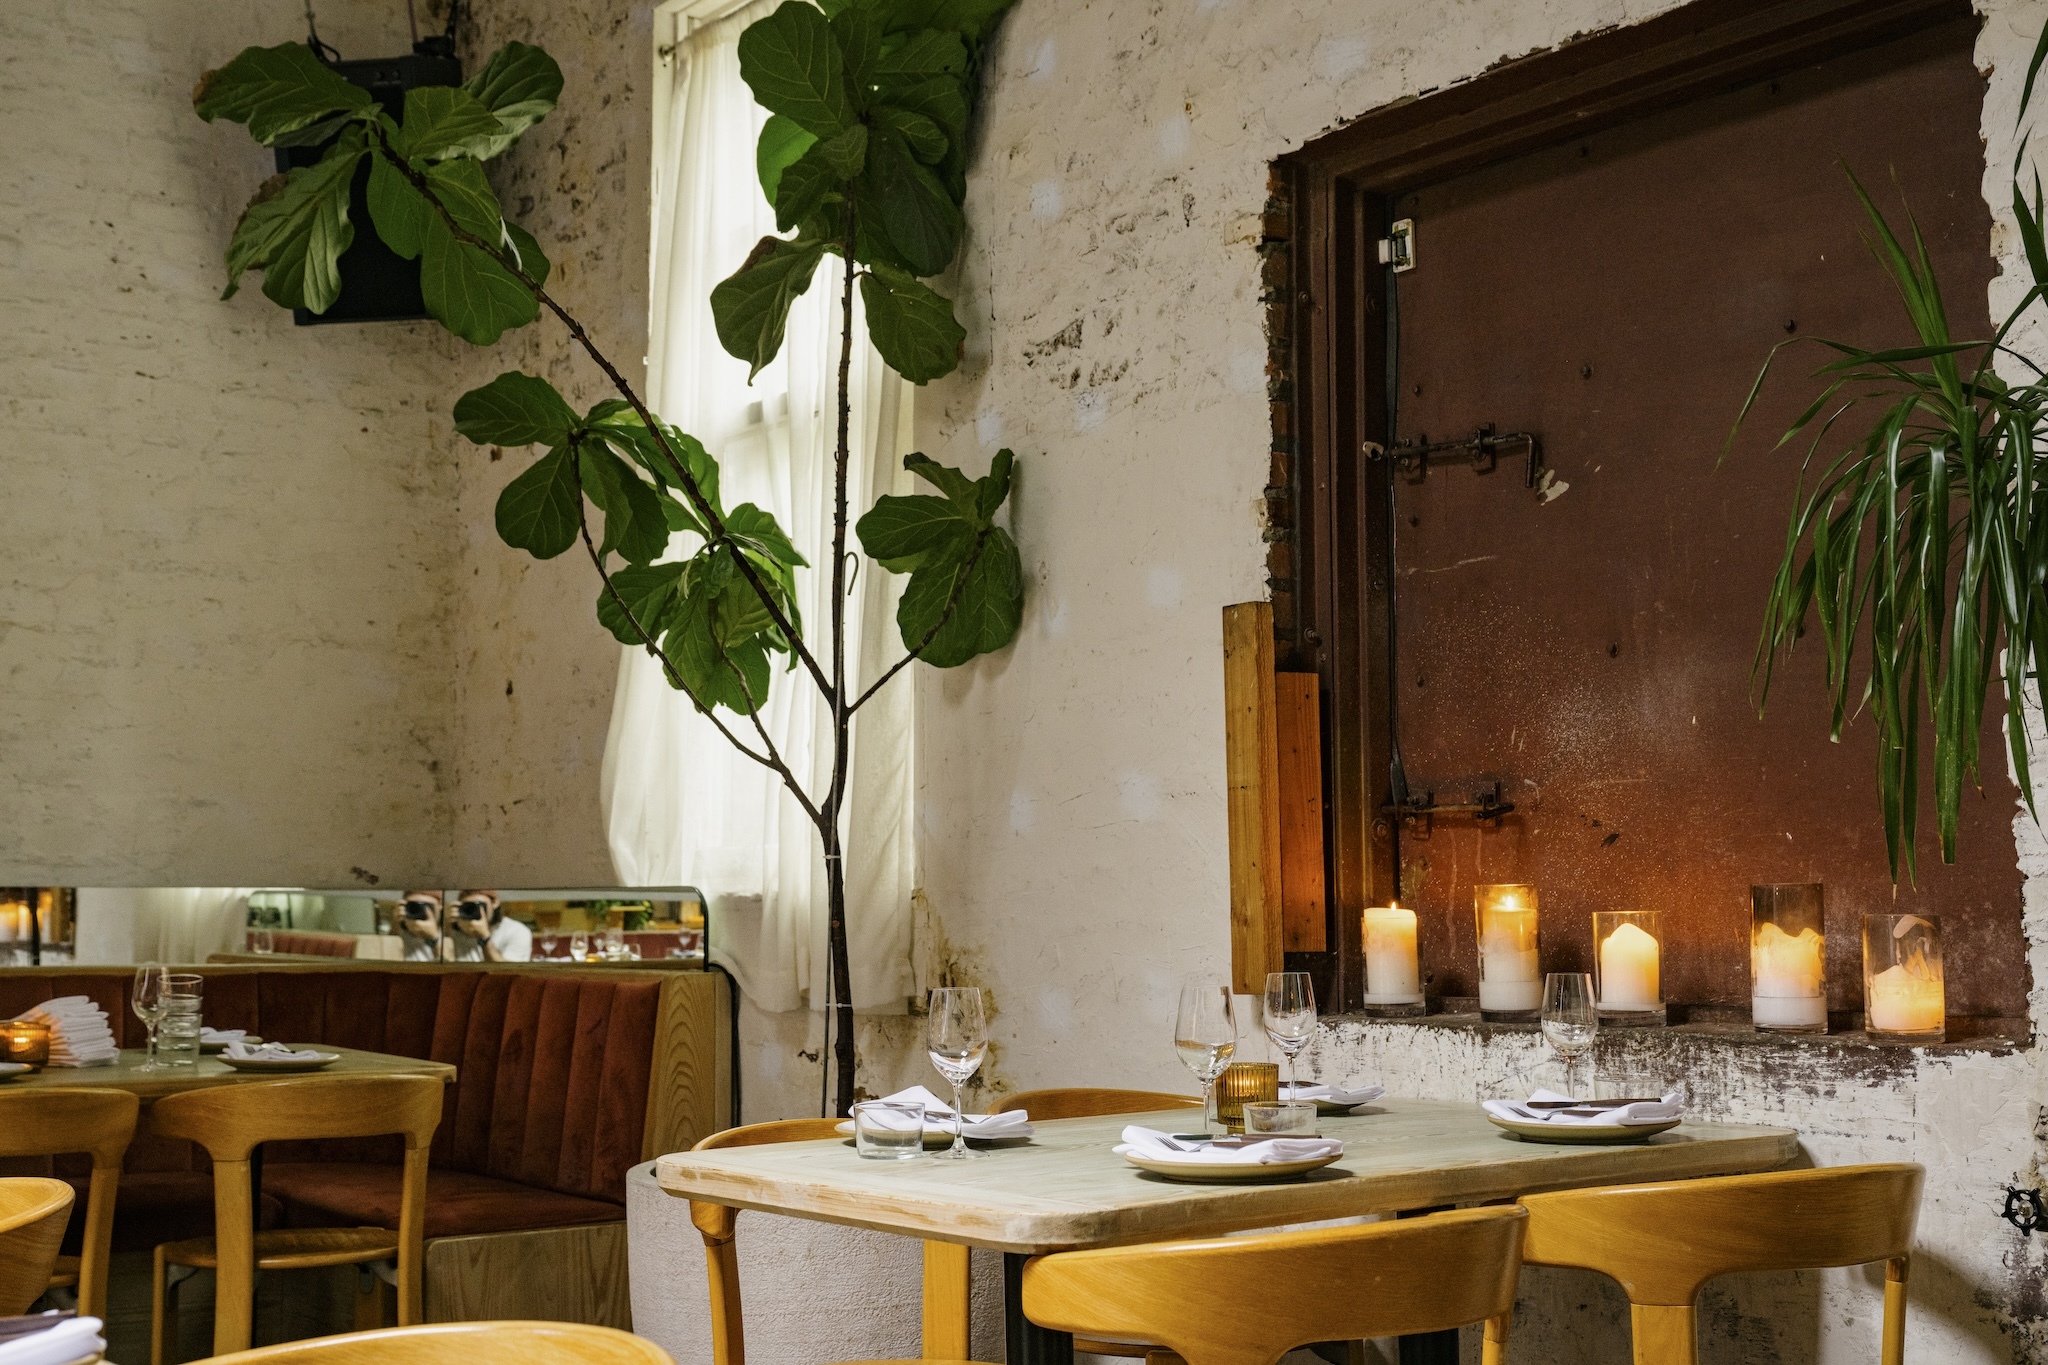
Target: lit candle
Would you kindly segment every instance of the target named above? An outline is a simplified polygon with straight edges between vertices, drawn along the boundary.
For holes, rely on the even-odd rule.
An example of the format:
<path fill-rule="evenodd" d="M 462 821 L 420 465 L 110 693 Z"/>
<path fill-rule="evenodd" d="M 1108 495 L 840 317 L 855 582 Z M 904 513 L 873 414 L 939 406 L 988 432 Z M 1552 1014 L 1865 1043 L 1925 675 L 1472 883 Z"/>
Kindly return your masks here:
<path fill-rule="evenodd" d="M 1616 1011 L 1651 1011 L 1661 1009 L 1659 945 L 1653 936 L 1634 924 L 1623 922 L 1601 944 L 1599 950 L 1600 978 L 1600 1009 Z"/>
<path fill-rule="evenodd" d="M 1910 971 L 1908 963 L 1891 967 L 1873 976 L 1869 984 L 1867 1008 L 1869 1026 L 1872 1030 L 1895 1033 L 1930 1033 L 1942 1031 L 1945 1024 L 1944 982 L 1939 978 Z"/>
<path fill-rule="evenodd" d="M 1817 1027 L 1826 1024 L 1826 1004 L 1823 989 L 1823 938 L 1810 927 L 1790 936 L 1773 921 L 1758 926 L 1752 944 L 1753 995 L 1752 1000 L 1753 1023 L 1764 1028 Z"/>
<path fill-rule="evenodd" d="M 1476 888 L 1480 961 L 1479 1004 L 1482 1012 L 1526 1012 L 1540 1009 L 1542 988 L 1538 957 L 1538 912 L 1533 889 L 1519 886 L 1484 886 Z"/>
<path fill-rule="evenodd" d="M 1417 947 L 1417 917 L 1414 911 L 1394 906 L 1365 908 L 1362 926 L 1366 980 L 1365 1003 L 1396 1004 L 1422 1000 Z"/>
<path fill-rule="evenodd" d="M 1939 926 L 1935 917 L 1896 912 L 1866 914 L 1864 921 L 1864 974 L 1866 1029 L 1873 1035 L 1893 1035 L 1904 1041 L 1937 1041 L 1945 1035 L 1945 994 Z"/>

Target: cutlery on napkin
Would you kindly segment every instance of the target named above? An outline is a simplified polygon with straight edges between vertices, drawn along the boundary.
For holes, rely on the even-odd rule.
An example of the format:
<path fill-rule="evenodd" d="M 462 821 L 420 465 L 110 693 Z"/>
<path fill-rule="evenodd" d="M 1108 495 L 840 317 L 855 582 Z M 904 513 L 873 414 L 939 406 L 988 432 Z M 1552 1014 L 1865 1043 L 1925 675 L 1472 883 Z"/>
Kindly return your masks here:
<path fill-rule="evenodd" d="M 963 1136 L 988 1139 L 1026 1137 L 1033 1132 L 1027 1111 L 1013 1110 L 1001 1113 L 982 1115 L 965 1115 L 962 1121 Z M 915 1086 L 882 1098 L 887 1102 L 924 1104 L 927 1128 L 952 1132 L 956 1111 L 924 1086 Z"/>
<path fill-rule="evenodd" d="M 1483 1109 L 1497 1117 L 1524 1123 L 1547 1123 L 1562 1126 L 1640 1126 L 1665 1123 L 1681 1118 L 1685 1107 L 1680 1093 L 1671 1092 L 1656 1100 L 1592 1101 L 1575 1104 L 1570 1097 L 1540 1088 L 1525 1102 L 1494 1100 L 1483 1101 Z"/>
<path fill-rule="evenodd" d="M 8 1325 L 9 1333 L 0 1337 L 0 1365 L 62 1365 L 98 1356 L 106 1349 L 102 1320 L 96 1317 L 77 1317 L 68 1312 L 61 1314 L 47 1314 L 48 1326 L 37 1325 L 34 1318 L 0 1319 Z"/>
<path fill-rule="evenodd" d="M 1122 1142 L 1113 1149 L 1116 1154 L 1136 1156 L 1159 1162 L 1194 1164 L 1278 1164 L 1343 1155 L 1344 1143 L 1332 1138 L 1282 1138 L 1205 1140 L 1181 1137 L 1133 1124 L 1122 1129 Z"/>
<path fill-rule="evenodd" d="M 306 1062 L 325 1060 L 333 1055 L 316 1050 L 295 1050 L 285 1044 L 273 1042 L 251 1046 L 240 1038 L 227 1045 L 221 1056 L 241 1061 L 283 1061 Z"/>
<path fill-rule="evenodd" d="M 1279 1096 L 1284 1101 L 1313 1101 L 1348 1107 L 1354 1107 L 1372 1102 L 1385 1094 L 1384 1087 L 1376 1085 L 1348 1088 L 1317 1084 L 1306 1085 L 1302 1084 L 1290 1085 L 1284 1084 L 1279 1087 Z"/>

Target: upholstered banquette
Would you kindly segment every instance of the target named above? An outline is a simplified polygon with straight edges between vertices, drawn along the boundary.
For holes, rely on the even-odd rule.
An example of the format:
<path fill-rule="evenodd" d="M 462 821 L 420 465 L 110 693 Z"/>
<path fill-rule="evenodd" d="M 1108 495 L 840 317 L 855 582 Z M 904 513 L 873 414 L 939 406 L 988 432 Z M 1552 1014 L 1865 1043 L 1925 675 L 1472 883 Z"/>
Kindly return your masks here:
<path fill-rule="evenodd" d="M 628 1168 L 726 1126 L 729 1102 L 724 978 L 699 972 L 611 967 L 422 965 L 334 962 L 203 966 L 206 1023 L 293 1044 L 321 1043 L 436 1060 L 457 1066 L 433 1146 L 427 1206 L 429 1316 L 435 1316 L 434 1240 L 508 1236 L 620 1223 Z M 400 1145 L 397 1138 L 267 1145 L 261 1218 L 282 1226 L 396 1226 Z M 203 1154 L 189 1145 L 138 1136 L 124 1173 L 117 1206 L 114 1250 L 137 1250 L 210 1230 L 212 1178 Z M 142 1046 L 144 1032 L 128 1007 L 129 972 L 78 969 L 0 971 L 0 1018 L 57 995 L 85 994 L 105 1009 L 124 1046 Z"/>

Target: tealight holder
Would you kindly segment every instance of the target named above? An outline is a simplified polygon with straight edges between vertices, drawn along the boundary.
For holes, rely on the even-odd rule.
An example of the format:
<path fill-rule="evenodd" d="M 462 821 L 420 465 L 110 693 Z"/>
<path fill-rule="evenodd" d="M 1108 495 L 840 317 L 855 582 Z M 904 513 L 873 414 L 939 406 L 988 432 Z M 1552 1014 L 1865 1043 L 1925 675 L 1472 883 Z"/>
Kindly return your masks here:
<path fill-rule="evenodd" d="M 1536 886 L 1525 884 L 1476 885 L 1474 893 L 1479 965 L 1479 1007 L 1482 1018 L 1489 1021 L 1524 1021 L 1536 1019 L 1541 1006 L 1542 986 L 1538 948 L 1538 896 Z"/>
<path fill-rule="evenodd" d="M 1361 1013 L 1377 1017 L 1410 1017 L 1425 1014 L 1425 999 L 1421 987 L 1417 946 L 1417 917 L 1414 911 L 1394 906 L 1365 908 L 1362 915 L 1362 936 L 1365 976 Z"/>
<path fill-rule="evenodd" d="M 1215 1099 L 1218 1120 L 1232 1133 L 1242 1133 L 1244 1129 L 1243 1111 L 1246 1104 L 1277 1104 L 1279 1096 L 1279 1064 L 1272 1062 L 1235 1062 L 1227 1066 L 1216 1082 Z"/>
<path fill-rule="evenodd" d="M 1863 927 L 1865 1030 L 1875 1042 L 1932 1043 L 1945 1040 L 1945 984 L 1938 920 L 1932 916 L 1889 912 L 1866 914 Z"/>
<path fill-rule="evenodd" d="M 1752 885 L 1751 955 L 1753 1027 L 1765 1031 L 1820 1034 L 1828 1031 L 1825 973 L 1825 927 L 1822 884 Z"/>
<path fill-rule="evenodd" d="M 1662 985 L 1662 911 L 1605 911 L 1592 914 L 1596 956 L 1596 993 L 1598 1014 L 1603 1025 L 1626 1027 L 1663 1026 L 1667 1021 Z"/>
<path fill-rule="evenodd" d="M 0 1025 L 0 1046 L 4 1046 L 4 1055 L 0 1060 L 28 1065 L 38 1071 L 48 1063 L 50 1048 L 50 1030 L 46 1025 L 24 1022 L 8 1022 Z"/>

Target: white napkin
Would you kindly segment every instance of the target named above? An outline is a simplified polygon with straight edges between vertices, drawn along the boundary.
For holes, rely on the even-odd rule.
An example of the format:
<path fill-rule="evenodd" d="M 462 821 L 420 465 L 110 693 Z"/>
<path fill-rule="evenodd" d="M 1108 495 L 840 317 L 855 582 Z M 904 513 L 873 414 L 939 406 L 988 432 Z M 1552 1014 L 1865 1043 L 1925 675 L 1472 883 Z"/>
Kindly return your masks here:
<path fill-rule="evenodd" d="M 331 1055 L 317 1050 L 296 1051 L 284 1044 L 273 1042 L 252 1046 L 238 1038 L 227 1045 L 221 1055 L 235 1060 L 274 1061 L 319 1061 Z"/>
<path fill-rule="evenodd" d="M 102 1320 L 95 1317 L 77 1317 L 58 1320 L 49 1328 L 9 1339 L 0 1343 L 0 1365 L 62 1365 L 104 1352 L 106 1343 L 102 1335 Z"/>
<path fill-rule="evenodd" d="M 240 1029 L 223 1030 L 210 1028 L 202 1028 L 201 1041 L 203 1045 L 224 1045 L 244 1039 L 247 1035 L 246 1030 Z"/>
<path fill-rule="evenodd" d="M 16 1016 L 13 1022 L 40 1023 L 51 1030 L 49 1067 L 79 1067 L 114 1063 L 118 1059 L 119 1051 L 108 1023 L 108 1016 L 84 995 L 54 998 Z"/>
<path fill-rule="evenodd" d="M 963 1116 L 962 1135 L 983 1138 L 1009 1138 L 1029 1136 L 1033 1130 L 1026 1111 L 1015 1110 L 996 1114 Z M 926 1114 L 926 1127 L 951 1132 L 954 1125 L 955 1110 L 924 1086 L 915 1086 L 885 1097 L 885 1101 L 905 1103 L 923 1103 Z"/>
<path fill-rule="evenodd" d="M 1232 1139 L 1217 1143 L 1179 1138 L 1157 1130 L 1131 1124 L 1122 1130 L 1122 1142 L 1112 1150 L 1119 1155 L 1134 1155 L 1161 1162 L 1196 1164 L 1274 1164 L 1343 1155 L 1344 1143 L 1333 1138 L 1272 1138 L 1255 1141 Z"/>
<path fill-rule="evenodd" d="M 1646 1101 L 1579 1114 L 1557 1109 L 1533 1109 L 1521 1102 L 1494 1100 L 1483 1101 L 1483 1106 L 1490 1114 L 1513 1121 L 1546 1123 L 1562 1126 L 1642 1126 L 1667 1122 L 1682 1117 L 1685 1105 L 1679 1092 L 1670 1092 L 1657 1101 Z M 1573 1098 L 1545 1089 L 1539 1089 L 1531 1095 L 1530 1102 L 1559 1102 Z"/>
<path fill-rule="evenodd" d="M 1370 1085 L 1354 1088 L 1345 1088 L 1319 1084 L 1290 1086 L 1283 1084 L 1278 1091 L 1282 1100 L 1314 1101 L 1349 1107 L 1354 1107 L 1372 1102 L 1385 1094 L 1384 1086 Z"/>

